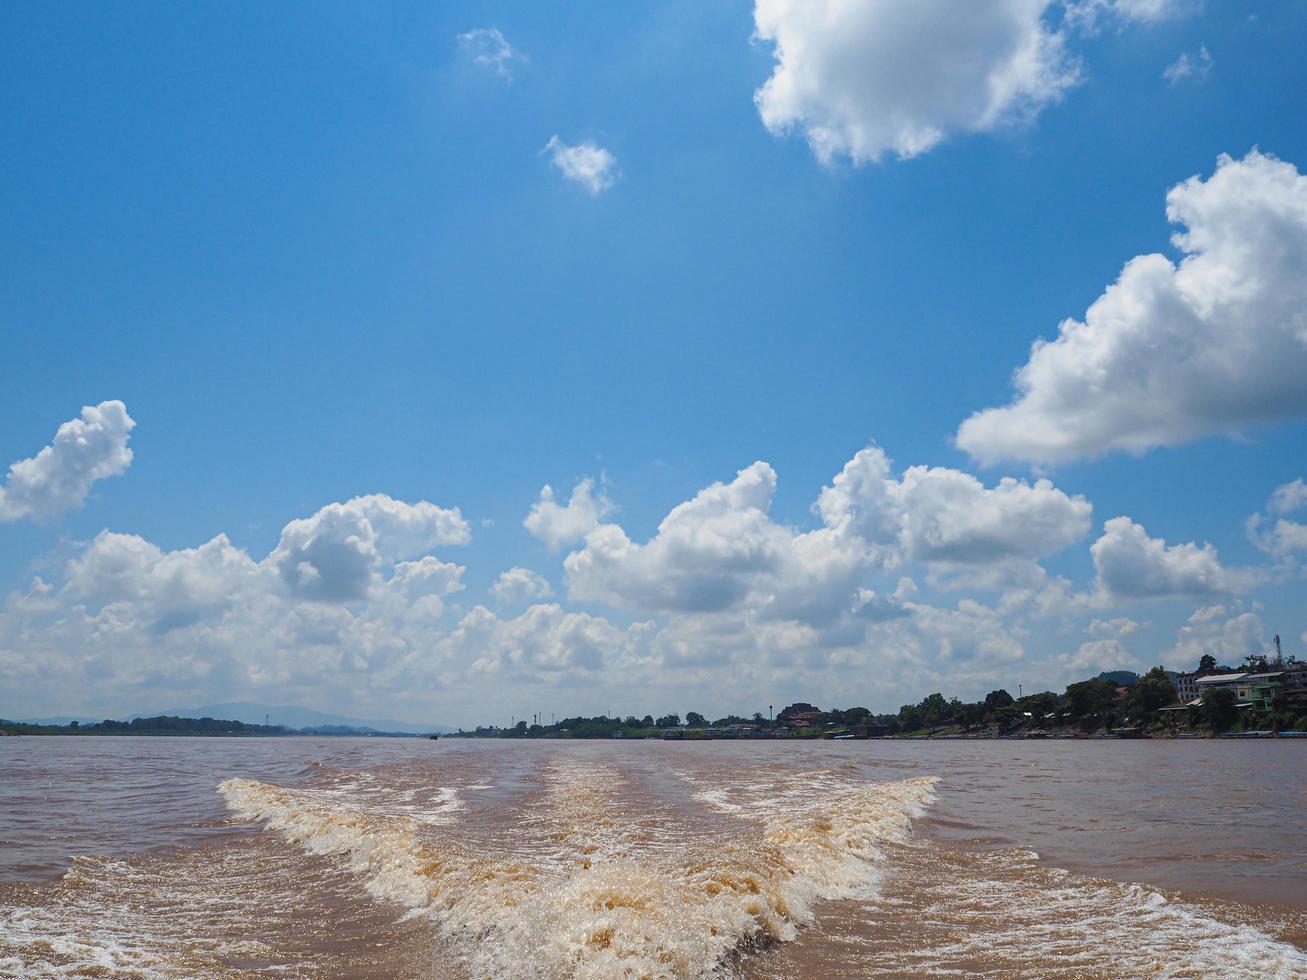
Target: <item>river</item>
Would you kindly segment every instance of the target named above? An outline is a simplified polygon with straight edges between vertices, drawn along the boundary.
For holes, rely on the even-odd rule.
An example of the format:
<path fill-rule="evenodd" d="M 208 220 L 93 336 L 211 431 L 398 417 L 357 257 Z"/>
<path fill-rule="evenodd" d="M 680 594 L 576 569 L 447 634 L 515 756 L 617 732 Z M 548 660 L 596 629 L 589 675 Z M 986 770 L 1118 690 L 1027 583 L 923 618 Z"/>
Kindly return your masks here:
<path fill-rule="evenodd" d="M 0 739 L 0 976 L 240 977 L 268 974 L 314 977 L 741 977 L 1307 977 L 1307 743 L 1285 741 L 1136 741 L 592 742 L 318 738 L 27 737 Z"/>

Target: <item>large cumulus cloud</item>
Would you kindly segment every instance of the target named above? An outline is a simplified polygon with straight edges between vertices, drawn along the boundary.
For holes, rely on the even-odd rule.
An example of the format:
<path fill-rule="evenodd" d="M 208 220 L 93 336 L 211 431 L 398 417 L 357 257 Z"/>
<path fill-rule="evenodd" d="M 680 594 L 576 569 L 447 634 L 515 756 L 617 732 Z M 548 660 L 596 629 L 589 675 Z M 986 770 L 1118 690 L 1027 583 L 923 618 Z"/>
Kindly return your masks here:
<path fill-rule="evenodd" d="M 1064 37 L 1045 17 L 1051 0 L 913 0 L 757 0 L 754 10 L 756 37 L 774 45 L 775 70 L 754 97 L 763 122 L 773 134 L 801 130 L 816 155 L 825 162 L 844 156 L 856 164 L 875 160 L 890 152 L 904 159 L 924 153 L 954 132 L 983 132 L 1015 119 L 1029 118 L 1056 99 L 1079 78 L 1076 63 L 1066 54 Z"/>
<path fill-rule="evenodd" d="M 311 517 L 289 521 L 268 561 L 290 591 L 301 597 L 333 601 L 362 600 L 376 581 L 376 571 L 384 562 L 417 555 L 443 544 L 465 544 L 470 538 L 469 526 L 457 508 L 445 509 L 425 501 L 410 505 L 379 493 L 325 506 Z"/>
<path fill-rule="evenodd" d="M 1164 539 L 1150 537 L 1145 528 L 1128 517 L 1117 517 L 1106 522 L 1102 536 L 1090 547 L 1097 576 L 1099 590 L 1111 599 L 1125 600 L 1188 597 L 1218 597 L 1246 591 L 1256 583 L 1258 575 L 1246 569 L 1230 569 L 1222 564 L 1215 548 L 1208 544 L 1200 546 L 1192 542 L 1168 545 Z"/>
<path fill-rule="evenodd" d="M 858 599 L 860 579 L 870 570 L 894 568 L 905 561 L 958 564 L 990 564 L 1017 558 L 1034 559 L 1057 551 L 1087 534 L 1092 506 L 1082 498 L 1069 496 L 1044 480 L 1032 485 L 1009 478 L 990 488 L 971 475 L 943 468 L 913 467 L 895 479 L 886 453 L 874 446 L 860 451 L 821 493 L 814 507 L 822 526 L 805 532 L 773 520 L 770 514 L 777 474 L 762 460 L 740 470 L 730 483 L 715 483 L 669 511 L 651 541 L 636 544 L 618 524 L 600 524 L 564 562 L 571 597 L 638 610 L 699 613 L 747 609 L 765 618 L 787 618 L 820 625 L 866 606 Z"/>
<path fill-rule="evenodd" d="M 1185 227 L 1172 240 L 1185 257 L 1177 264 L 1163 254 L 1140 255 L 1128 262 L 1117 280 L 1090 307 L 1083 321 L 1066 320 L 1054 341 L 1037 341 L 1016 376 L 1017 398 L 1009 405 L 977 412 L 962 424 L 956 436 L 958 446 L 986 464 L 1009 458 L 1047 464 L 1119 450 L 1137 453 L 1214 434 L 1233 434 L 1258 425 L 1307 417 L 1307 179 L 1291 164 L 1255 150 L 1239 161 L 1223 156 L 1211 178 L 1193 177 L 1172 188 L 1167 197 L 1167 218 Z"/>
<path fill-rule="evenodd" d="M 82 505 L 94 482 L 124 473 L 132 461 L 132 451 L 126 446 L 134 423 L 122 401 L 113 400 L 82 408 L 81 417 L 61 424 L 52 442 L 33 457 L 17 461 L 10 466 L 4 485 L 0 487 L 0 522 L 26 518 L 46 521 Z"/>

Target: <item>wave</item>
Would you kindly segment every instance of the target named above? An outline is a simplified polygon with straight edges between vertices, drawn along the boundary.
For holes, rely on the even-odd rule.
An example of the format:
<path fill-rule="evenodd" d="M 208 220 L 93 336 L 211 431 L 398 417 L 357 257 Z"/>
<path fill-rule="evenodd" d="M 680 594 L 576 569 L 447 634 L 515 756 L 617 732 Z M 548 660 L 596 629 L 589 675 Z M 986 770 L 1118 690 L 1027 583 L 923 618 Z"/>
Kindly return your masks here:
<path fill-rule="evenodd" d="M 545 796 L 516 815 L 514 847 L 480 850 L 463 835 L 443 834 L 409 815 L 371 811 L 307 789 L 289 789 L 247 779 L 229 779 L 218 787 L 233 814 L 260 822 L 308 852 L 342 858 L 361 879 L 369 895 L 430 919 L 475 975 L 502 977 L 703 977 L 717 974 L 742 952 L 764 944 L 791 940 L 813 917 L 818 900 L 873 895 L 887 843 L 910 836 L 912 820 L 935 799 L 931 777 L 874 785 L 848 780 L 825 788 L 819 798 L 749 814 L 725 839 L 694 832 L 671 815 L 650 811 L 634 800 L 619 771 L 571 759 L 547 769 Z"/>
<path fill-rule="evenodd" d="M 994 976 L 1032 978 L 1103 976 L 1172 978 L 1217 977 L 1299 980 L 1307 977 L 1307 953 L 1266 931 L 1296 931 L 1275 926 L 1273 913 L 1224 904 L 1207 908 L 1200 901 L 1171 896 L 1151 886 L 1084 876 L 1041 863 L 1037 853 L 1019 848 L 980 852 L 938 847 L 918 838 L 895 850 L 896 886 L 872 902 L 866 913 L 870 918 L 882 914 L 910 927 L 872 937 L 859 951 L 863 975 L 899 974 L 926 975 L 984 974 Z"/>

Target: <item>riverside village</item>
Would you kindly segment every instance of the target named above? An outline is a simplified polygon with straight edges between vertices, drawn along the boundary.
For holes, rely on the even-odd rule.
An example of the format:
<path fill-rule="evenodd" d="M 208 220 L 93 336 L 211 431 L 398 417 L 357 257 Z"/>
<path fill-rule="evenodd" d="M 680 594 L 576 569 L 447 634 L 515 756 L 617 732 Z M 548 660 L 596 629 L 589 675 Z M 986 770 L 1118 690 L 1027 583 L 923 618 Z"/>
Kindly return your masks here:
<path fill-rule="evenodd" d="M 734 715 L 711 720 L 696 711 L 660 716 L 592 717 L 512 719 L 507 727 L 487 726 L 451 734 L 461 737 L 531 738 L 660 738 L 665 740 L 806 738 L 829 739 L 909 738 L 930 739 L 1259 738 L 1307 738 L 1307 662 L 1283 655 L 1278 634 L 1272 651 L 1249 654 L 1238 666 L 1222 664 L 1206 653 L 1191 672 L 1175 672 L 1157 666 L 1142 675 L 1122 669 L 1070 684 L 1063 693 L 993 690 L 982 701 L 966 703 L 936 692 L 891 714 L 877 714 L 864 707 L 826 709 L 804 702 L 792 703 L 774 714 L 774 705 L 749 717 Z"/>

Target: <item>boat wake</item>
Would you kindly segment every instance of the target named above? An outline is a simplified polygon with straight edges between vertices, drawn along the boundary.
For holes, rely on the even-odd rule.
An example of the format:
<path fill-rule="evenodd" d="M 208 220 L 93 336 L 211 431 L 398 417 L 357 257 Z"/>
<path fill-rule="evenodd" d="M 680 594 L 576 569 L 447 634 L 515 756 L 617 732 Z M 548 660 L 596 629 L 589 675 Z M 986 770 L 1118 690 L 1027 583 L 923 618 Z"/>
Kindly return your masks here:
<path fill-rule="evenodd" d="M 226 780 L 219 788 L 234 815 L 258 821 L 310 853 L 343 859 L 373 898 L 403 906 L 411 917 L 427 917 L 475 975 L 501 977 L 689 977 L 717 975 L 747 949 L 793 939 L 812 919 L 819 900 L 873 895 L 887 844 L 911 835 L 911 821 L 933 801 L 933 778 L 874 785 L 851 779 L 825 789 L 818 799 L 770 809 L 753 808 L 732 823 L 729 834 L 709 833 L 674 814 L 650 813 L 617 769 L 570 759 L 546 768 L 539 797 L 515 812 L 510 834 L 479 847 L 475 833 L 452 834 L 403 814 L 372 810 L 307 790 L 285 788 L 246 779 Z"/>

